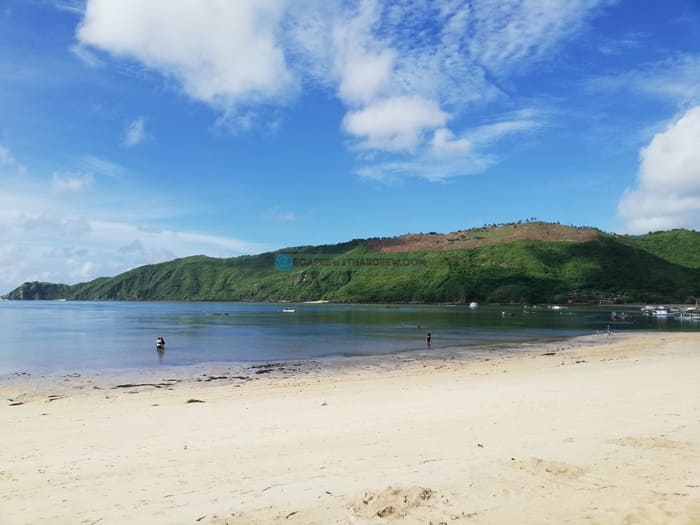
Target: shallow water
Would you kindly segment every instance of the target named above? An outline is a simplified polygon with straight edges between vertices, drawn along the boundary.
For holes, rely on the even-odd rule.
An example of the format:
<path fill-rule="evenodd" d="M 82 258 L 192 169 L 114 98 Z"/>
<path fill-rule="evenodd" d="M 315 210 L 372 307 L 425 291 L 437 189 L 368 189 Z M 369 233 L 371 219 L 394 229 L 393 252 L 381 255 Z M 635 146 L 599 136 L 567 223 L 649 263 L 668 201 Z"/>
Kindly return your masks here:
<path fill-rule="evenodd" d="M 426 350 L 426 331 L 432 332 L 431 351 L 445 352 L 456 346 L 481 352 L 486 348 L 495 348 L 595 333 L 610 326 L 614 330 L 700 330 L 700 323 L 683 323 L 677 320 L 642 317 L 637 309 L 627 309 L 632 316 L 628 322 L 614 323 L 610 321 L 611 308 L 572 308 L 561 310 L 485 307 L 470 309 L 464 306 L 397 306 L 363 305 L 151 302 L 0 301 L 0 374 L 19 372 L 42 373 L 83 370 L 149 369 L 161 366 L 179 366 L 203 363 L 315 359 L 334 356 L 374 356 Z M 166 351 L 160 354 L 155 351 L 155 338 L 160 335 L 167 339 Z M 283 308 L 294 308 L 294 313 L 284 313 Z"/>

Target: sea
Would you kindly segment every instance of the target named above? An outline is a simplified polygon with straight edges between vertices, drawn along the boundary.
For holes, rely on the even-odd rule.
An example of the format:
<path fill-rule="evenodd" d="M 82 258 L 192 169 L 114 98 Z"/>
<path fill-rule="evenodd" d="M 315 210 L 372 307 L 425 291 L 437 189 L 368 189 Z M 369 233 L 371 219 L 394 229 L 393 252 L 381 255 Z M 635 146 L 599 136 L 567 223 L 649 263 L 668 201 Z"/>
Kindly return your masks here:
<path fill-rule="evenodd" d="M 488 353 L 597 333 L 605 334 L 641 330 L 672 331 L 700 331 L 700 323 L 642 316 L 639 307 L 571 307 L 567 308 L 482 306 L 473 309 L 463 305 L 377 305 L 184 302 L 0 301 L 0 375 L 24 373 L 37 374 L 58 374 L 66 372 L 156 369 L 160 367 L 181 367 L 211 363 L 249 363 L 356 358 L 408 354 Z M 159 335 L 166 339 L 165 352 L 156 352 L 155 340 Z M 629 317 L 621 322 L 611 320 L 611 311 L 625 312 Z M 426 341 L 426 332 L 431 332 L 430 348 Z"/>

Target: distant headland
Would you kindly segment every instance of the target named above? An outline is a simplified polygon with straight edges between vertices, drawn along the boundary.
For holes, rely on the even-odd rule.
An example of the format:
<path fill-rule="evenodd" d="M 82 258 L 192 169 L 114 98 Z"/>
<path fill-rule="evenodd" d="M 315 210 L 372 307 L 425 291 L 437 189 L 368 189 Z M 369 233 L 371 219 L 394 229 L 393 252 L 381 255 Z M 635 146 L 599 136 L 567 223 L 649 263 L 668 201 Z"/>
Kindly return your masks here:
<path fill-rule="evenodd" d="M 434 232 L 405 234 L 398 237 L 359 239 L 332 245 L 292 247 L 262 254 L 221 259 L 199 255 L 139 267 L 118 275 L 72 285 L 36 282 L 26 282 L 2 298 L 10 300 L 87 300 L 308 301 L 392 303 L 569 303 L 694 302 L 700 294 L 700 232 L 678 229 L 639 235 L 622 235 L 607 233 L 592 227 L 578 227 L 528 220 L 505 224 L 495 224 L 444 234 Z"/>

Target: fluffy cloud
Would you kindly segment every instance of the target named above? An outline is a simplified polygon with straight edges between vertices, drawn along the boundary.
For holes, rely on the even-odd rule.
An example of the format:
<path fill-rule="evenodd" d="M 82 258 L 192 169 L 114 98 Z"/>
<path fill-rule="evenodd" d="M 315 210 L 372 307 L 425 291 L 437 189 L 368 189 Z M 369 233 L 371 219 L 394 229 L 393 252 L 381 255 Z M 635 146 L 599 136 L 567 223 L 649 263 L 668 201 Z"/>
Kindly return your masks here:
<path fill-rule="evenodd" d="M 364 54 L 350 58 L 344 65 L 338 90 L 340 98 L 351 103 L 364 103 L 372 101 L 377 95 L 389 87 L 391 76 L 391 70 L 395 54 L 392 50 L 384 50 L 376 54 Z"/>
<path fill-rule="evenodd" d="M 395 97 L 378 101 L 360 110 L 349 112 L 344 118 L 343 127 L 350 135 L 363 138 L 362 147 L 394 151 L 399 150 L 413 150 L 419 143 L 424 129 L 432 129 L 443 126 L 447 122 L 448 115 L 440 109 L 436 102 L 418 97 Z"/>
<path fill-rule="evenodd" d="M 671 124 L 662 132 L 656 134 L 648 145 L 640 151 L 640 166 L 637 181 L 637 188 L 626 190 L 619 203 L 619 215 L 626 223 L 627 229 L 631 232 L 640 233 L 677 227 L 700 228 L 700 143 L 700 106 L 695 106 L 687 111 L 676 121 Z"/>
<path fill-rule="evenodd" d="M 494 143 L 544 124 L 544 116 L 517 112 L 513 116 L 473 129 L 464 127 L 464 113 L 470 109 L 507 96 L 492 79 L 506 79 L 514 72 L 522 72 L 554 53 L 561 44 L 577 33 L 600 7 L 615 2 L 606 0 L 552 0 L 548 2 L 517 0 L 495 2 L 491 0 L 395 3 L 369 0 L 360 3 L 354 15 L 335 22 L 333 43 L 339 96 L 350 107 L 343 121 L 343 130 L 357 140 L 362 148 L 394 153 L 394 158 L 367 163 L 358 170 L 363 177 L 384 180 L 406 175 L 436 180 L 474 173 L 493 165 L 498 159 L 487 151 Z M 388 102 L 409 100 L 422 102 L 411 104 Z"/>
<path fill-rule="evenodd" d="M 376 181 L 391 182 L 397 179 L 410 177 L 419 178 L 435 182 L 440 182 L 456 177 L 482 172 L 498 162 L 498 157 L 488 152 L 492 143 L 505 139 L 517 133 L 522 133 L 537 129 L 543 125 L 540 114 L 533 110 L 524 110 L 507 116 L 503 119 L 464 131 L 459 137 L 446 128 L 439 128 L 434 131 L 430 145 L 408 159 L 395 159 L 367 164 L 356 171 L 361 177 Z"/>
<path fill-rule="evenodd" d="M 308 84 L 332 91 L 346 108 L 341 129 L 349 135 L 354 148 L 398 155 L 424 155 L 429 151 L 453 155 L 470 150 L 459 124 L 470 107 L 508 96 L 498 86 L 514 72 L 522 72 L 555 52 L 560 44 L 578 32 L 598 9 L 617 0 L 467 0 L 393 2 L 378 0 L 237 0 L 209 0 L 205 6 L 190 0 L 121 0 L 88 0 L 83 20 L 77 32 L 78 45 L 142 63 L 177 82 L 188 96 L 220 110 L 219 124 L 228 129 L 245 130 L 260 120 L 255 113 L 263 106 L 285 103 Z M 412 159 L 396 157 L 393 161 L 406 162 Z"/>
<path fill-rule="evenodd" d="M 145 121 L 143 117 L 139 117 L 131 122 L 124 131 L 123 144 L 128 147 L 138 145 L 148 138 L 148 135 L 145 129 Z"/>
<path fill-rule="evenodd" d="M 200 3 L 189 0 L 123 0 L 116 2 L 109 0 L 88 0 L 84 18 L 77 33 L 80 43 L 104 50 L 114 55 L 136 60 L 178 81 L 189 96 L 227 111 L 241 102 L 263 102 L 285 95 L 296 87 L 296 78 L 288 69 L 283 51 L 279 46 L 276 37 L 284 9 L 284 3 L 272 0 L 210 0 L 204 8 Z"/>
<path fill-rule="evenodd" d="M 473 142 L 466 138 L 455 138 L 454 134 L 449 129 L 441 128 L 435 131 L 432 141 L 431 148 L 439 156 L 445 155 L 466 153 L 473 148 Z"/>

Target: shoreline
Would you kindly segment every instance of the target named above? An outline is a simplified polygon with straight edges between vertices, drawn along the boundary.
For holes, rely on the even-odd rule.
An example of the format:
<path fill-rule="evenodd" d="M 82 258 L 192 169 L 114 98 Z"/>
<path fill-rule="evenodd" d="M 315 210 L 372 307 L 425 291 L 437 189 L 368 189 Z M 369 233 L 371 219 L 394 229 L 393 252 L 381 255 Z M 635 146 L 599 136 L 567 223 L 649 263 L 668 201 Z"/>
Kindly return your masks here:
<path fill-rule="evenodd" d="M 205 384 L 213 382 L 220 384 L 239 384 L 241 380 L 261 379 L 265 377 L 279 379 L 291 376 L 312 374 L 327 375 L 373 370 L 399 370 L 408 364 L 440 365 L 448 362 L 467 363 L 504 358 L 516 358 L 544 352 L 572 350 L 583 347 L 603 345 L 639 334 L 653 335 L 657 332 L 637 332 L 616 332 L 613 337 L 596 334 L 580 335 L 568 337 L 554 337 L 526 342 L 494 344 L 474 346 L 452 346 L 433 350 L 421 349 L 385 354 L 342 356 L 336 355 L 307 359 L 217 362 L 207 362 L 184 365 L 167 365 L 149 368 L 121 368 L 98 370 L 69 369 L 50 372 L 33 372 L 17 371 L 0 375 L 0 394 L 9 389 L 32 391 L 35 396 L 59 390 L 65 395 L 75 395 L 90 389 L 101 390 L 124 388 L 124 384 L 138 384 L 155 388 L 174 387 L 180 384 Z"/>
<path fill-rule="evenodd" d="M 347 367 L 313 366 L 286 371 L 273 367 L 248 370 L 249 380 L 230 377 L 208 381 L 198 376 L 163 386 L 77 387 L 82 377 L 52 383 L 56 389 L 67 384 L 65 395 L 38 390 L 26 392 L 21 405 L 1 407 L 5 430 L 0 455 L 0 521 L 4 523 L 318 523 L 669 523 L 688 524 L 700 522 L 700 410 L 700 333 L 637 333 L 589 336 L 480 359 L 396 359 Z M 0 385 L 1 394 L 10 399 L 33 380 Z"/>
<path fill-rule="evenodd" d="M 64 308 L 42 307 L 25 316 L 20 309 L 10 309 L 6 344 L 0 352 L 0 382 L 10 374 L 26 372 L 33 376 L 81 374 L 100 375 L 105 371 L 124 375 L 172 370 L 179 374 L 182 368 L 226 362 L 242 367 L 248 363 L 272 360 L 297 360 L 370 359 L 369 355 L 418 354 L 425 350 L 426 329 L 433 332 L 433 351 L 478 353 L 485 349 L 515 348 L 527 344 L 591 334 L 609 325 L 616 331 L 700 329 L 693 325 L 672 322 L 665 324 L 640 316 L 632 321 L 612 321 L 605 315 L 587 309 L 564 312 L 541 311 L 534 315 L 518 312 L 504 315 L 501 308 L 489 307 L 478 313 L 471 312 L 466 317 L 453 309 L 412 307 L 401 313 L 374 306 L 371 311 L 331 308 L 331 314 L 321 307 L 314 307 L 307 312 L 300 309 L 297 317 L 264 307 L 238 311 L 236 305 L 224 306 L 153 307 L 140 302 L 118 306 L 106 304 L 96 309 L 90 306 Z M 164 354 L 157 356 L 152 342 L 157 334 L 166 335 L 170 344 Z M 32 328 L 48 324 L 47 331 Z M 347 337 L 348 333 L 357 333 L 357 339 Z"/>

